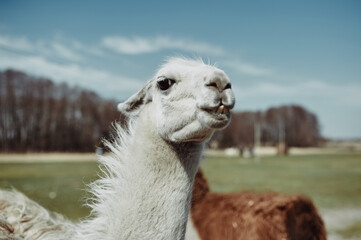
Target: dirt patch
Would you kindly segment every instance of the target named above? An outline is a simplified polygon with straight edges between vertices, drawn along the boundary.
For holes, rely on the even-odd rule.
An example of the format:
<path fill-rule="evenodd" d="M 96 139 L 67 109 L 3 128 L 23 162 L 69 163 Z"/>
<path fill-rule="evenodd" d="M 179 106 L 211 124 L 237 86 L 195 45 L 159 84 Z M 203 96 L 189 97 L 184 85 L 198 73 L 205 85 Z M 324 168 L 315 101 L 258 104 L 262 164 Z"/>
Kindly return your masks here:
<path fill-rule="evenodd" d="M 345 239 L 352 240 L 361 239 L 361 236 L 356 234 L 351 237 L 344 237 L 339 233 L 355 224 L 361 221 L 361 208 L 343 208 L 341 209 L 325 209 L 321 210 L 321 214 L 325 223 L 328 234 L 328 239 L 331 240 L 347 240 Z"/>

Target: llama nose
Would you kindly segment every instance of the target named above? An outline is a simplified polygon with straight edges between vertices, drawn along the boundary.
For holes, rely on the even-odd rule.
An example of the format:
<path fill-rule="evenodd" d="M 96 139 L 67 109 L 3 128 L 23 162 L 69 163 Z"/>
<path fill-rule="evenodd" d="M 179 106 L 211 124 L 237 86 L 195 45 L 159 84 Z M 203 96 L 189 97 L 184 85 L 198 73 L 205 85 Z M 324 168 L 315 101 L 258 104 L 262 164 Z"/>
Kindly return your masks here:
<path fill-rule="evenodd" d="M 233 91 L 226 91 L 221 93 L 221 99 L 220 104 L 223 105 L 230 110 L 231 109 L 234 107 L 235 103 L 235 97 Z"/>

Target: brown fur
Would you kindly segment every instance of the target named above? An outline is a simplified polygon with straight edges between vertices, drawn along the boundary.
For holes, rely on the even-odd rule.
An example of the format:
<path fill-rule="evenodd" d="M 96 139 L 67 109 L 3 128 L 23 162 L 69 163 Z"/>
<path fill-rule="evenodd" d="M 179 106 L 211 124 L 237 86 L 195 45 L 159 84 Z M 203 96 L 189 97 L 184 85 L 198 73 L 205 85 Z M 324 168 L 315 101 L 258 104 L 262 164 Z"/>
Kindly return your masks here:
<path fill-rule="evenodd" d="M 291 195 L 272 193 L 259 193 L 245 192 L 228 194 L 214 193 L 210 192 L 209 186 L 203 174 L 200 169 L 196 176 L 193 192 L 191 212 L 191 218 L 202 240 L 225 240 L 229 239 L 256 240 L 326 240 L 326 234 L 324 224 L 314 205 L 310 199 L 301 195 Z"/>

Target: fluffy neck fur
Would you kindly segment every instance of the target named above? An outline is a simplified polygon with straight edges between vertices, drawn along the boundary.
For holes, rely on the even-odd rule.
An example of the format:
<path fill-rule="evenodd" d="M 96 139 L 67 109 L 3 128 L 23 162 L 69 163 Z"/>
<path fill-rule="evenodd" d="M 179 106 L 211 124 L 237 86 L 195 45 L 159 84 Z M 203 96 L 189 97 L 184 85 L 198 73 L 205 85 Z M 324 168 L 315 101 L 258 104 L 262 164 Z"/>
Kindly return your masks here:
<path fill-rule="evenodd" d="M 100 161 L 104 169 L 105 177 L 95 182 L 91 187 L 95 196 L 94 201 L 91 205 L 93 209 L 93 218 L 86 221 L 80 225 L 75 238 L 77 239 L 184 239 L 194 177 L 198 168 L 203 145 L 199 143 L 170 143 L 161 138 L 155 131 L 154 125 L 149 117 L 150 108 L 146 106 L 135 123 L 131 125 L 128 133 L 121 129 L 117 129 L 118 136 L 115 142 L 107 145 L 112 149 L 112 155 L 101 157 Z"/>

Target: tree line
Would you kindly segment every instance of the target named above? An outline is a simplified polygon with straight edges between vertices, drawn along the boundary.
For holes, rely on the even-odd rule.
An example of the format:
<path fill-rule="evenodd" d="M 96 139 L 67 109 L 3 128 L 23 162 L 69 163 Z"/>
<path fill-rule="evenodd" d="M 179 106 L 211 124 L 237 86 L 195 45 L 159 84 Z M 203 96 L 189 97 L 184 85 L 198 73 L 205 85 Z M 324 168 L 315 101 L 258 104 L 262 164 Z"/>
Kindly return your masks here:
<path fill-rule="evenodd" d="M 101 138 L 108 136 L 110 123 L 115 120 L 120 118 L 119 114 L 116 110 L 116 103 L 111 100 L 107 100 L 103 99 L 93 92 L 76 87 L 70 87 L 64 83 L 56 85 L 49 79 L 33 77 L 21 72 L 12 70 L 8 70 L 0 73 L 0 151 L 5 152 L 44 151 L 72 151 L 81 152 L 94 151 L 95 147 L 99 144 Z"/>
<path fill-rule="evenodd" d="M 100 145 L 100 139 L 109 137 L 111 130 L 111 122 L 116 121 L 124 122 L 125 118 L 116 110 L 116 101 L 101 98 L 94 92 L 77 87 L 71 87 L 64 83 L 56 84 L 49 79 L 30 76 L 22 72 L 12 70 L 0 71 L 0 152 L 53 151 L 88 152 L 93 151 Z M 275 108 L 271 108 L 264 112 L 237 112 L 232 115 L 232 120 L 229 126 L 224 130 L 216 133 L 210 141 L 210 146 L 221 148 L 236 146 L 253 146 L 257 139 L 261 144 L 276 145 L 282 140 L 289 146 L 315 146 L 321 138 L 317 116 L 300 106 L 293 105 Z"/>
<path fill-rule="evenodd" d="M 253 146 L 258 141 L 260 145 L 265 145 L 276 146 L 282 143 L 289 147 L 308 147 L 318 145 L 322 139 L 318 120 L 316 115 L 310 112 L 301 106 L 295 105 L 287 105 L 289 106 L 274 107 L 262 112 L 247 112 L 233 113 L 230 125 L 224 130 L 216 133 L 211 141 L 212 144 L 219 148 L 236 147 L 246 147 Z"/>

